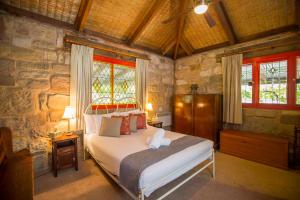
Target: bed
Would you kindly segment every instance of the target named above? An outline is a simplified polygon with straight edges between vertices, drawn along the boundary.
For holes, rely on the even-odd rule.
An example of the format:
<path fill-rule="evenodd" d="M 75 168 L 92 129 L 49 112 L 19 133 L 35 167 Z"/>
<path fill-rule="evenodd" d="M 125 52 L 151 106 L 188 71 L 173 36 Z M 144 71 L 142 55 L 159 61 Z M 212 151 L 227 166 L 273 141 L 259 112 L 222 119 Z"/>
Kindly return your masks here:
<path fill-rule="evenodd" d="M 186 182 L 206 168 L 212 165 L 212 176 L 214 177 L 215 172 L 214 155 L 213 142 L 206 139 L 199 143 L 188 147 L 165 158 L 149 166 L 141 172 L 138 183 L 139 193 L 137 196 L 120 183 L 119 179 L 120 173 L 120 168 L 122 160 L 128 156 L 141 151 L 146 150 L 149 148 L 146 142 L 148 137 L 151 137 L 157 130 L 157 128 L 151 126 L 147 126 L 147 129 L 140 129 L 135 133 L 131 133 L 131 135 L 123 135 L 118 138 L 100 136 L 97 134 L 86 131 L 84 139 L 84 144 L 86 152 L 88 152 L 104 171 L 126 191 L 129 195 L 135 199 L 140 199 L 142 200 L 146 197 L 150 196 L 152 192 L 165 185 L 206 161 L 204 166 L 197 168 L 196 171 L 183 181 L 157 199 L 162 199 Z M 172 142 L 185 136 L 184 134 L 177 133 L 169 131 L 165 131 L 165 136 L 171 139 Z"/>

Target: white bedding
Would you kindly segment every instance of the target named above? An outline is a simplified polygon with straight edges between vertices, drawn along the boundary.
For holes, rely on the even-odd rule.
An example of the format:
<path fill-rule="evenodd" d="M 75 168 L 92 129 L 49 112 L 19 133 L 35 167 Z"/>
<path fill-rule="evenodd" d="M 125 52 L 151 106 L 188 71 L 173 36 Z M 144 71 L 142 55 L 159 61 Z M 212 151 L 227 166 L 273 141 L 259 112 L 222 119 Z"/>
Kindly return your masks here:
<path fill-rule="evenodd" d="M 143 171 L 140 178 L 139 185 L 140 188 L 147 188 L 144 195 L 148 196 L 155 190 L 180 176 L 211 156 L 213 149 L 213 142 L 209 140 L 205 140 L 205 141 L 187 148 L 164 159 L 150 166 Z M 85 144 L 88 148 L 89 151 L 97 161 L 101 163 L 106 170 L 110 171 L 113 175 L 119 176 L 119 171 L 121 162 L 126 156 L 149 148 L 146 142 L 147 138 L 155 133 L 156 127 L 149 126 L 144 130 L 138 130 L 138 132 L 130 135 L 122 136 L 120 138 L 100 136 L 96 134 L 85 134 Z M 167 131 L 165 137 L 169 138 L 173 140 L 177 139 L 185 135 L 173 132 Z"/>

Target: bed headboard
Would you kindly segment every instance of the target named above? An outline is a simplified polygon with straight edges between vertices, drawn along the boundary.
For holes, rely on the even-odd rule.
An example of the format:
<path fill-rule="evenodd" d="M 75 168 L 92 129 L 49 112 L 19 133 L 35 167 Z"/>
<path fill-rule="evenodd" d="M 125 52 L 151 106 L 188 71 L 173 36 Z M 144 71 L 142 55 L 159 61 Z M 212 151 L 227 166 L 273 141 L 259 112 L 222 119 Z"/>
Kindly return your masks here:
<path fill-rule="evenodd" d="M 110 97 L 101 97 L 97 99 L 94 101 L 99 102 L 103 102 L 100 104 L 90 103 L 86 108 L 84 112 L 84 114 L 105 114 L 115 112 L 124 112 L 129 111 L 134 109 L 138 109 L 142 110 L 141 104 L 134 98 L 130 97 L 126 97 L 118 99 L 114 99 Z M 122 103 L 124 102 L 128 102 L 129 99 L 131 102 L 135 102 L 135 105 L 132 107 L 131 105 L 134 103 Z M 109 103 L 109 102 L 115 102 L 113 107 Z"/>

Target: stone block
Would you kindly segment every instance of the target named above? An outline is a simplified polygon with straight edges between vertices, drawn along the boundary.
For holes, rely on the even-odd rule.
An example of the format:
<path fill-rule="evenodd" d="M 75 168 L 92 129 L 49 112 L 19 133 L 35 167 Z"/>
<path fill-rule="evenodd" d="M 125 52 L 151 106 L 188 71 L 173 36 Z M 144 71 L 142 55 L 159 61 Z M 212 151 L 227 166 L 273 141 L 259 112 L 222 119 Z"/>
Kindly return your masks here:
<path fill-rule="evenodd" d="M 10 55 L 11 51 L 11 47 L 8 43 L 0 42 L 0 58 L 7 57 Z"/>
<path fill-rule="evenodd" d="M 59 64 L 54 64 L 52 68 L 53 69 L 53 73 L 58 74 L 70 74 L 70 65 L 65 65 L 61 64 L 63 65 Z"/>
<path fill-rule="evenodd" d="M 49 73 L 46 71 L 22 71 L 18 73 L 18 78 L 23 79 L 48 79 L 49 77 Z"/>
<path fill-rule="evenodd" d="M 16 36 L 18 37 L 13 37 L 12 40 L 12 45 L 18 47 L 29 49 L 31 48 L 32 39 L 31 38 L 27 36 L 20 37 Z"/>
<path fill-rule="evenodd" d="M 34 79 L 22 79 L 17 81 L 18 86 L 23 87 L 27 89 L 35 89 L 46 90 L 50 88 L 50 85 L 48 80 L 46 80 L 40 79 L 42 80 Z"/>
<path fill-rule="evenodd" d="M 8 56 L 11 58 L 20 61 L 25 61 L 34 62 L 45 61 L 43 60 L 44 56 L 44 52 L 36 50 L 23 48 L 19 47 L 17 47 L 13 46 L 11 49 L 11 54 Z"/>
<path fill-rule="evenodd" d="M 44 61 L 49 63 L 50 61 L 50 63 L 57 62 L 57 55 L 56 51 L 45 51 L 44 54 L 43 59 Z"/>
<path fill-rule="evenodd" d="M 257 117 L 270 118 L 275 118 L 279 115 L 279 111 L 275 110 L 271 110 L 257 109 L 256 111 L 256 115 Z"/>
<path fill-rule="evenodd" d="M 32 94 L 30 90 L 22 89 L 15 89 L 10 92 L 10 96 L 8 98 L 12 99 L 11 100 L 12 109 L 13 109 L 16 115 L 21 115 L 25 113 L 33 112 L 34 110 L 34 105 L 33 98 Z"/>
<path fill-rule="evenodd" d="M 44 111 L 48 110 L 47 103 L 47 95 L 44 93 L 40 93 L 39 96 L 39 107 L 40 111 Z"/>
<path fill-rule="evenodd" d="M 13 151 L 15 152 L 28 148 L 29 144 L 28 146 L 29 141 L 28 143 L 28 137 L 24 136 L 23 137 L 21 136 L 19 137 L 14 137 L 12 142 L 13 144 Z"/>
<path fill-rule="evenodd" d="M 63 48 L 64 46 L 64 33 L 62 29 L 57 29 L 56 33 L 57 31 L 56 46 L 58 48 Z"/>
<path fill-rule="evenodd" d="M 65 76 L 55 75 L 56 76 L 52 76 L 50 81 L 51 83 L 51 91 L 59 93 L 68 94 L 69 94 L 70 90 L 70 78 L 69 76 Z"/>
<path fill-rule="evenodd" d="M 53 122 L 57 122 L 62 120 L 62 118 L 64 111 L 62 110 L 58 111 L 51 111 L 50 114 L 50 121 Z"/>
<path fill-rule="evenodd" d="M 11 92 L 8 88 L 2 87 L 0 87 L 0 100 L 1 98 L 0 105 L 0 115 L 4 116 L 8 115 L 11 111 L 10 106 L 10 102 L 9 104 L 8 98 L 12 97 L 11 96 Z"/>
<path fill-rule="evenodd" d="M 280 123 L 285 124 L 296 125 L 300 125 L 300 114 L 282 114 L 280 118 Z"/>
<path fill-rule="evenodd" d="M 39 40 L 35 40 L 32 42 L 32 46 L 33 48 L 44 49 L 48 49 L 55 50 L 56 46 L 56 45 L 55 41 L 51 41 L 47 40 L 49 41 Z"/>
<path fill-rule="evenodd" d="M 64 110 L 65 107 L 69 105 L 69 96 L 65 95 L 60 95 L 56 94 L 58 95 L 49 95 L 48 98 L 48 107 L 49 109 Z"/>
<path fill-rule="evenodd" d="M 248 108 L 243 108 L 243 113 L 244 117 L 250 117 L 250 116 L 254 117 L 256 114 L 256 109 Z"/>
<path fill-rule="evenodd" d="M 50 63 L 40 62 L 36 62 L 38 63 L 31 62 L 17 61 L 16 64 L 16 70 L 19 71 L 29 71 L 36 70 L 45 71 L 49 70 L 49 69 L 51 65 Z"/>
<path fill-rule="evenodd" d="M 188 84 L 188 82 L 184 80 L 176 80 L 176 85 L 179 86 Z"/>
<path fill-rule="evenodd" d="M 26 127 L 29 128 L 33 127 L 42 126 L 46 124 L 47 122 L 47 113 L 45 112 L 41 112 L 43 113 L 40 113 L 33 115 L 26 116 Z"/>

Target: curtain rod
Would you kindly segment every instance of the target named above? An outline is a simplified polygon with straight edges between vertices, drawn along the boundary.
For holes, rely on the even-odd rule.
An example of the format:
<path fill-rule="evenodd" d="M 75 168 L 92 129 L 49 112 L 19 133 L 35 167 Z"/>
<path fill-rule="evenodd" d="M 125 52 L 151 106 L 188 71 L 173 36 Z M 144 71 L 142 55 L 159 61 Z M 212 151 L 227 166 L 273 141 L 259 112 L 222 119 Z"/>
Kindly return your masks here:
<path fill-rule="evenodd" d="M 282 47 L 295 44 L 300 44 L 300 39 L 298 38 L 288 38 L 293 40 L 289 41 L 281 41 L 283 40 L 277 41 L 273 41 L 275 44 L 258 44 L 261 45 L 256 47 L 254 46 L 244 47 L 240 47 L 242 48 L 237 50 L 233 50 L 230 52 L 224 53 L 217 55 L 217 59 L 222 59 L 220 58 L 236 54 L 243 53 L 248 53 L 258 51 L 266 50 L 275 48 Z M 275 42 L 281 42 L 278 44 L 276 44 L 277 43 Z"/>
<path fill-rule="evenodd" d="M 118 54 L 131 57 L 143 59 L 148 60 L 150 60 L 148 56 L 143 54 L 136 53 L 134 52 L 116 48 L 117 47 L 112 47 L 104 44 L 98 43 L 79 37 L 68 35 L 67 34 L 64 38 L 64 42 L 74 44 L 87 46 L 92 48 Z"/>

